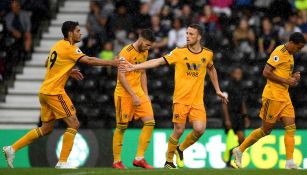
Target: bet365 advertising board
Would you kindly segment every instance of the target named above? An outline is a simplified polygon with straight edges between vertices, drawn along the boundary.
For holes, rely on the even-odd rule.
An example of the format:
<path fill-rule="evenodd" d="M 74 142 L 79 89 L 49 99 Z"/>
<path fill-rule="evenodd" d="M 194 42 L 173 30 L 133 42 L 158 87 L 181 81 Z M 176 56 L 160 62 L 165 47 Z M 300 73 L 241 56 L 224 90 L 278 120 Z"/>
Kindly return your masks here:
<path fill-rule="evenodd" d="M 112 130 L 80 130 L 76 137 L 73 149 L 69 159 L 73 164 L 82 167 L 110 167 L 112 163 Z M 225 164 L 223 160 L 223 156 L 226 146 L 225 142 L 226 136 L 223 129 L 207 129 L 205 133 L 199 141 L 184 151 L 185 165 L 188 168 L 224 168 Z M 247 168 L 259 168 L 263 169 L 274 168 L 284 168 L 286 159 L 284 143 L 284 130 L 274 130 L 271 135 L 267 136 L 259 141 L 245 152 L 243 156 L 243 165 Z M 15 162 L 14 160 L 15 167 L 51 167 L 55 165 L 59 156 L 64 130 L 56 130 L 52 134 L 35 142 L 30 146 L 23 149 L 17 152 Z M 172 129 L 155 129 L 150 143 L 145 156 L 148 162 L 155 167 L 163 167 L 165 160 L 165 155 L 167 148 L 168 137 L 172 133 Z M 123 163 L 128 167 L 132 167 L 132 162 L 136 153 L 140 129 L 128 129 L 125 134 L 122 155 Z M 303 168 L 307 168 L 307 130 L 297 130 L 295 139 L 294 161 Z M 0 130 L 0 146 L 8 145 L 27 132 L 27 130 Z M 4 156 L 0 156 L 0 167 L 6 167 Z M 182 137 L 181 142 L 191 130 L 187 129 Z M 245 134 L 249 134 L 252 130 L 247 130 Z"/>

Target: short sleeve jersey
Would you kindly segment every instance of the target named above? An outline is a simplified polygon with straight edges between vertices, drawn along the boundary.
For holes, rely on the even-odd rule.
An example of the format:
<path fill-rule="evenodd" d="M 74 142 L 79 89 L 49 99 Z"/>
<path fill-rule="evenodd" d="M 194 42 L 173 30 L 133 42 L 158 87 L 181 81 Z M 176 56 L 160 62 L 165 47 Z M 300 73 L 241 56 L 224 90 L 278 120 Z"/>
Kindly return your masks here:
<path fill-rule="evenodd" d="M 51 49 L 48 57 L 46 70 L 45 79 L 40 89 L 40 93 L 48 95 L 54 95 L 61 94 L 65 93 L 65 89 L 64 89 L 66 82 L 70 75 L 70 73 L 72 69 L 81 57 L 82 58 L 85 54 L 82 53 L 82 52 L 77 46 L 73 45 L 71 45 L 69 41 L 63 39 L 63 40 L 58 41 Z"/>
<path fill-rule="evenodd" d="M 207 68 L 213 66 L 213 52 L 207 48 L 203 48 L 199 53 L 195 53 L 191 51 L 186 47 L 181 48 L 176 48 L 167 55 L 164 56 L 165 61 L 169 64 L 175 64 L 175 86 L 173 99 L 173 103 L 178 103 L 186 105 L 191 105 L 195 106 L 204 105 L 203 99 L 204 97 L 204 87 L 206 72 Z"/>
<path fill-rule="evenodd" d="M 287 79 L 291 77 L 292 75 L 293 70 L 294 66 L 294 60 L 293 56 L 289 53 L 284 45 L 279 45 L 281 46 L 276 47 L 274 51 L 271 54 L 267 62 L 267 64 L 274 68 L 273 73 L 280 77 Z M 263 92 L 262 96 L 269 99 L 279 101 L 285 101 L 290 99 L 289 93 L 288 91 L 289 85 L 285 84 L 278 83 L 267 79 L 267 82 Z"/>
<path fill-rule="evenodd" d="M 126 46 L 120 51 L 119 55 L 120 57 L 124 57 L 126 60 L 132 64 L 138 64 L 142 63 L 146 61 L 148 56 L 148 51 L 140 52 L 135 49 L 132 44 Z M 129 85 L 132 89 L 135 94 L 140 97 L 140 96 L 144 95 L 144 92 L 141 85 L 141 71 L 134 71 L 130 72 L 126 72 L 125 75 Z M 128 93 L 120 82 L 118 78 L 117 80 L 117 84 L 115 90 L 115 94 L 119 96 L 130 96 L 130 94 Z"/>

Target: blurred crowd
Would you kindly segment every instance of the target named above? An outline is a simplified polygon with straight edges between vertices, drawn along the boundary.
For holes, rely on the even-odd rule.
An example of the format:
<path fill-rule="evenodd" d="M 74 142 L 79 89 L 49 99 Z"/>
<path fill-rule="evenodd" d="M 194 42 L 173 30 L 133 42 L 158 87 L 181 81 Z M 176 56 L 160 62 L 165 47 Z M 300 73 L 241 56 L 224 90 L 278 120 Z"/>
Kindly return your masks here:
<path fill-rule="evenodd" d="M 307 38 L 307 0 L 296 0 L 292 1 L 288 0 L 131 0 L 127 1 L 119 0 L 115 1 L 109 0 L 102 0 L 100 1 L 91 1 L 86 27 L 89 34 L 83 41 L 83 50 L 90 55 L 95 55 L 102 57 L 104 52 L 116 54 L 120 51 L 122 47 L 135 40 L 139 31 L 145 28 L 151 28 L 155 32 L 157 39 L 153 46 L 151 56 L 156 57 L 160 56 L 164 54 L 175 47 L 180 47 L 186 45 L 185 32 L 185 28 L 188 24 L 197 23 L 204 27 L 205 32 L 204 44 L 213 46 L 212 50 L 215 50 L 215 46 L 229 43 L 229 48 L 235 52 L 239 59 L 247 55 L 253 59 L 261 57 L 264 58 L 279 44 L 286 42 L 289 36 L 293 32 L 303 32 Z M 307 47 L 302 50 L 307 53 Z M 213 40 L 216 45 L 211 42 Z"/>
<path fill-rule="evenodd" d="M 0 3 L 0 82 L 4 82 L 4 78 L 8 78 L 14 75 L 15 69 L 19 64 L 23 64 L 25 60 L 31 59 L 31 55 L 33 47 L 33 38 L 39 34 L 39 29 L 43 20 L 48 20 L 52 17 L 50 15 L 49 0 L 1 0 Z"/>
<path fill-rule="evenodd" d="M 83 39 L 81 50 L 87 54 L 105 59 L 111 59 L 126 45 L 136 40 L 138 32 L 146 27 L 153 30 L 157 39 L 149 53 L 149 59 L 160 57 L 176 47 L 183 47 L 186 43 L 185 33 L 187 24 L 198 23 L 204 28 L 203 45 L 214 51 L 214 62 L 218 72 L 221 89 L 225 90 L 233 88 L 230 73 L 238 66 L 242 72 L 243 76 L 238 86 L 242 89 L 241 95 L 246 97 L 246 103 L 248 114 L 251 118 L 251 127 L 259 127 L 258 115 L 261 103 L 261 95 L 266 80 L 261 76 L 263 68 L 269 55 L 277 45 L 285 43 L 292 32 L 303 32 L 307 40 L 307 0 L 194 0 L 102 0 L 98 1 L 91 1 L 86 26 L 89 35 Z M 87 77 L 83 85 L 78 85 L 78 82 L 69 81 L 67 86 L 68 92 L 75 99 L 75 104 L 78 110 L 78 115 L 83 127 L 93 127 L 97 125 L 101 126 L 98 121 L 105 122 L 104 127 L 112 126 L 114 115 L 113 97 L 114 87 L 116 83 L 116 69 L 108 70 L 80 68 Z M 173 85 L 173 68 L 165 66 L 157 69 L 148 70 L 149 92 L 154 110 L 157 127 L 171 127 L 172 95 Z M 221 104 L 209 82 L 205 84 L 205 98 L 208 127 L 219 128 L 223 127 Z M 307 82 L 303 79 L 294 90 L 293 102 L 296 109 L 298 127 L 306 127 L 306 120 L 307 112 L 302 104 L 307 104 L 306 88 Z M 301 53 L 295 55 L 296 66 L 294 71 L 301 71 L 303 76 L 307 75 L 304 65 L 307 59 L 307 48 L 305 47 Z"/>

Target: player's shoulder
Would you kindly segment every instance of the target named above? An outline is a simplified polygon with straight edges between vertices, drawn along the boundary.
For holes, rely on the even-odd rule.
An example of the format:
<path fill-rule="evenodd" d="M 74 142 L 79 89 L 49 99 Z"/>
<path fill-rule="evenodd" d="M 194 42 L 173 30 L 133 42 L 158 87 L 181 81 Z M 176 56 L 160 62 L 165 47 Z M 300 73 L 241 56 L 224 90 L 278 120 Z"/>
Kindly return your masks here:
<path fill-rule="evenodd" d="M 125 48 L 121 49 L 126 52 L 132 52 L 130 51 L 134 50 L 134 48 L 132 44 L 130 44 L 123 47 Z"/>
<path fill-rule="evenodd" d="M 287 49 L 286 49 L 285 45 L 280 45 L 276 47 L 272 53 L 278 54 L 282 54 L 286 53 Z"/>
<path fill-rule="evenodd" d="M 56 50 L 67 51 L 72 50 L 70 49 L 76 50 L 74 49 L 79 48 L 77 46 L 70 44 L 70 42 L 64 39 L 60 40 L 56 43 L 55 43 L 54 47 Z"/>
<path fill-rule="evenodd" d="M 183 45 L 185 46 L 179 46 L 174 49 L 177 49 L 181 50 L 184 49 L 188 49 L 187 45 Z"/>
<path fill-rule="evenodd" d="M 203 50 L 209 52 L 213 53 L 214 52 L 210 49 L 206 47 L 203 47 Z"/>

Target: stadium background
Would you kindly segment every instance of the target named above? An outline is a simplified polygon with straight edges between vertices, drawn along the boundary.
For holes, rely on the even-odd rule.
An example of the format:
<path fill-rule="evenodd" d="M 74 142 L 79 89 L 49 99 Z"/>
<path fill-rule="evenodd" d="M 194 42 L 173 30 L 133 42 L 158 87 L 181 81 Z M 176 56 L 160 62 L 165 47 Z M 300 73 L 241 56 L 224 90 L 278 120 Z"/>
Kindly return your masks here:
<path fill-rule="evenodd" d="M 24 23 L 31 23 L 30 31 L 21 26 L 20 30 L 31 38 L 31 49 L 26 48 L 23 43 L 29 41 L 29 37 L 16 38 L 7 26 L 11 19 L 7 17 L 11 12 L 11 0 L 1 0 L 0 6 L 0 146 L 10 144 L 29 129 L 39 125 L 39 106 L 37 93 L 44 76 L 43 64 L 50 48 L 55 41 L 61 38 L 60 25 L 66 20 L 79 21 L 83 34 L 83 40 L 78 44 L 84 53 L 106 59 L 111 59 L 125 45 L 134 41 L 137 36 L 137 32 L 143 28 L 153 28 L 157 37 L 157 41 L 150 53 L 149 58 L 155 58 L 167 53 L 175 47 L 185 45 L 185 26 L 193 22 L 201 24 L 205 30 L 203 45 L 215 52 L 214 60 L 219 76 L 221 89 L 225 89 L 229 83 L 229 72 L 235 66 L 240 65 L 244 73 L 244 79 L 242 83 L 247 100 L 248 108 L 248 113 L 251 118 L 251 128 L 259 127 L 260 123 L 258 116 L 262 90 L 265 83 L 262 73 L 269 51 L 268 47 L 271 42 L 277 45 L 285 42 L 291 32 L 300 31 L 307 35 L 307 0 L 290 1 L 286 0 L 226 0 L 222 1 L 214 0 L 158 0 L 102 1 L 92 2 L 84 0 L 20 0 Z M 79 68 L 85 76 L 84 81 L 80 82 L 72 80 L 67 81 L 66 90 L 74 103 L 81 123 L 80 134 L 74 147 L 80 155 L 72 158 L 78 159 L 77 163 L 83 166 L 110 166 L 112 161 L 111 145 L 112 131 L 115 125 L 115 115 L 113 101 L 113 93 L 116 83 L 116 76 L 117 70 L 113 68 L 93 68 L 79 64 Z M 156 129 L 147 154 L 149 161 L 157 167 L 161 166 L 158 162 L 163 162 L 166 137 L 170 134 L 172 126 L 171 122 L 173 82 L 173 67 L 164 66 L 156 69 L 148 70 L 148 83 L 149 93 L 152 100 L 156 121 Z M 225 135 L 223 129 L 223 118 L 220 101 L 215 95 L 212 86 L 208 80 L 205 89 L 205 100 L 208 119 L 208 129 L 200 141 L 186 152 L 192 158 L 186 162 L 189 167 L 206 167 L 221 168 L 225 166 L 221 160 L 221 155 L 225 146 Z M 307 132 L 306 86 L 307 82 L 306 75 L 307 47 L 299 54 L 295 55 L 295 70 L 301 71 L 302 80 L 297 87 L 291 89 L 291 95 L 296 111 L 296 122 L 298 130 L 296 141 L 296 160 L 302 167 L 307 168 L 307 142 L 306 138 Z M 283 130 L 275 130 L 273 134 L 248 151 L 249 162 L 248 167 L 267 168 L 279 168 L 283 167 L 285 155 L 282 136 Z M 54 166 L 56 158 L 56 147 L 64 130 L 58 130 L 51 135 L 36 142 L 29 147 L 17 153 L 16 167 L 47 166 Z M 128 127 L 133 128 L 126 133 L 124 151 L 129 152 L 122 157 L 128 166 L 132 160 L 139 130 L 141 126 L 139 122 L 134 122 Z M 272 28 L 266 36 L 263 31 L 263 21 L 268 18 L 272 23 Z M 0 156 L 0 167 L 5 167 L 4 158 Z M 55 127 L 62 128 L 66 126 L 59 121 Z M 265 48 L 263 52 L 259 49 L 262 42 Z M 41 160 L 33 159 L 39 155 Z M 281 124 L 276 127 L 282 129 Z M 156 149 L 160 150 L 159 154 Z"/>

